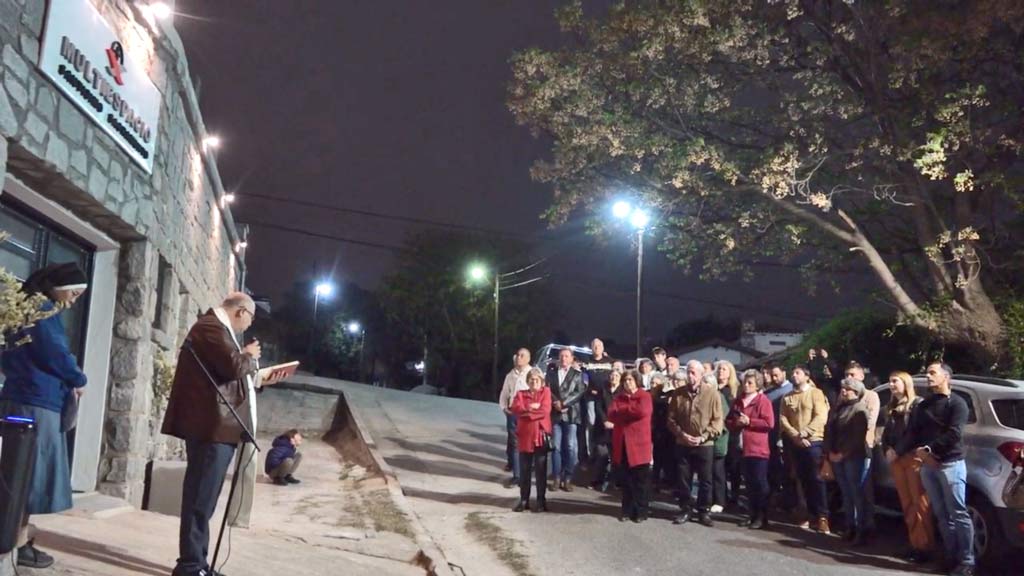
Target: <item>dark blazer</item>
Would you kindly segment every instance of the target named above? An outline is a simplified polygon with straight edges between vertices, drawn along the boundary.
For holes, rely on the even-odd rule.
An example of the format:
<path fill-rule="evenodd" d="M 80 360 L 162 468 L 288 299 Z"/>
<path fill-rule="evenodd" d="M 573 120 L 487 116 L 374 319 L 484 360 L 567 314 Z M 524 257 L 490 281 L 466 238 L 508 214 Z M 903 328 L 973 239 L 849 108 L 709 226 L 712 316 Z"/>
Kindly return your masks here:
<path fill-rule="evenodd" d="M 220 403 L 201 368 L 189 351 L 184 349 L 180 352 L 161 432 L 187 440 L 236 444 L 240 441 L 242 432 L 227 407 Z M 194 350 L 214 379 L 227 400 L 243 419 L 247 419 L 246 401 L 247 397 L 246 375 L 255 372 L 256 365 L 251 356 L 238 350 L 231 330 L 219 321 L 211 309 L 199 318 L 189 331 L 188 337 Z"/>
<path fill-rule="evenodd" d="M 576 424 L 581 423 L 581 413 L 580 404 L 584 391 L 582 373 L 577 369 L 570 367 L 563 382 L 558 382 L 558 368 L 557 364 L 550 367 L 546 374 L 546 383 L 551 392 L 552 404 L 552 422 L 566 422 Z M 555 410 L 554 401 L 560 401 L 565 412 Z"/>

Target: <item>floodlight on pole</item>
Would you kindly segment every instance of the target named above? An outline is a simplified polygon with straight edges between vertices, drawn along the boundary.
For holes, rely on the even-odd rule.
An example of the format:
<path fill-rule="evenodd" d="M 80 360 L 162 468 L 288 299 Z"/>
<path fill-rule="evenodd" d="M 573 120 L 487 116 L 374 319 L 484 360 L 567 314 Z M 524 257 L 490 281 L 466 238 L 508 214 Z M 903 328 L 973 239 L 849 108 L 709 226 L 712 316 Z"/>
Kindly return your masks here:
<path fill-rule="evenodd" d="M 333 294 L 334 290 L 334 285 L 329 282 L 321 282 L 316 284 L 315 288 L 315 292 L 317 297 L 329 297 Z"/>
<path fill-rule="evenodd" d="M 347 328 L 350 334 L 359 334 L 361 331 L 361 326 L 359 322 L 353 321 L 348 324 Z"/>
<path fill-rule="evenodd" d="M 149 8 L 154 18 L 162 20 L 171 17 L 174 12 L 168 3 L 160 1 L 154 1 L 149 3 Z"/>
<path fill-rule="evenodd" d="M 638 358 L 641 353 L 642 296 L 643 249 L 644 235 L 651 221 L 650 214 L 642 208 L 633 206 L 627 201 L 617 201 L 612 207 L 612 213 L 618 220 L 627 220 L 632 227 L 636 230 L 638 247 L 637 266 L 636 313 L 636 354 Z"/>
<path fill-rule="evenodd" d="M 650 222 L 650 217 L 646 211 L 639 209 L 635 209 L 630 216 L 630 222 L 633 227 L 639 230 L 639 229 L 645 229 Z"/>
<path fill-rule="evenodd" d="M 476 263 L 471 265 L 468 271 L 469 277 L 472 281 L 477 282 L 482 281 L 486 278 L 487 274 L 487 269 L 484 265 Z"/>
<path fill-rule="evenodd" d="M 612 209 L 613 215 L 617 218 L 622 219 L 628 217 L 632 211 L 632 207 L 628 202 L 624 201 L 618 201 L 613 205 Z"/>

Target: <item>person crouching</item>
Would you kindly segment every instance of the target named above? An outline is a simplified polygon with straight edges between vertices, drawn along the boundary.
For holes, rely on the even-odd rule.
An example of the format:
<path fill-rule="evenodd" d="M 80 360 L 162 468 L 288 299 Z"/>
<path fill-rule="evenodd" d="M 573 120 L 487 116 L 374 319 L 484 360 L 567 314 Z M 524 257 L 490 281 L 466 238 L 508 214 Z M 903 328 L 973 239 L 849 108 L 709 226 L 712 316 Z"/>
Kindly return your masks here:
<path fill-rule="evenodd" d="M 272 479 L 274 484 L 279 485 L 299 484 L 301 481 L 293 477 L 293 473 L 298 469 L 302 459 L 302 454 L 296 450 L 302 444 L 303 438 L 297 429 L 291 429 L 274 439 L 272 447 L 268 452 L 265 464 L 265 473 Z"/>

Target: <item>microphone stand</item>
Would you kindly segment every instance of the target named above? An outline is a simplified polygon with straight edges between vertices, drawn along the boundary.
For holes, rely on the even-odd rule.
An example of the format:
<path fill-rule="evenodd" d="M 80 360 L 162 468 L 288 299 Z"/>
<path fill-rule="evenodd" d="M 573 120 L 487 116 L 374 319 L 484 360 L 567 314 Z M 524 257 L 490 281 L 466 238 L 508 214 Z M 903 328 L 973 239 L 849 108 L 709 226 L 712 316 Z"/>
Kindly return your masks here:
<path fill-rule="evenodd" d="M 232 416 L 242 430 L 241 441 L 243 445 L 247 442 L 252 444 L 253 448 L 259 453 L 260 449 L 252 433 L 234 408 L 228 401 L 205 365 L 195 352 L 189 339 L 185 339 L 182 348 L 188 351 L 204 373 L 210 385 L 215 392 L 220 402 L 227 406 Z M 228 497 L 213 556 L 210 566 L 212 573 L 216 574 L 216 564 L 232 503 L 241 471 L 242 450 L 237 450 L 235 456 L 235 470 L 233 475 Z M 250 398 L 250 402 L 255 401 L 254 397 Z"/>

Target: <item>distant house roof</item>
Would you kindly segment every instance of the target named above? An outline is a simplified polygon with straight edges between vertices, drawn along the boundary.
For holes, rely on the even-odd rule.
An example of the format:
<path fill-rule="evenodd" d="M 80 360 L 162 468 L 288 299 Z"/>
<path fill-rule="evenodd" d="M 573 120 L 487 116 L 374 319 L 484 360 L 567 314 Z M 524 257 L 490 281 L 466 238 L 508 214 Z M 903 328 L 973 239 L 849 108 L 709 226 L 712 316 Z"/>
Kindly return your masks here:
<path fill-rule="evenodd" d="M 768 355 L 763 355 L 736 367 L 738 371 L 740 371 L 751 368 L 759 368 L 769 363 L 778 362 L 785 360 L 791 355 L 793 351 L 799 348 L 802 344 L 798 344 L 772 353 Z"/>
<path fill-rule="evenodd" d="M 680 350 L 675 353 L 676 356 L 682 356 L 706 348 L 724 348 L 734 350 L 744 354 L 759 358 L 765 356 L 765 353 L 752 348 L 733 343 L 728 342 L 719 338 L 715 338 L 693 346 Z"/>

